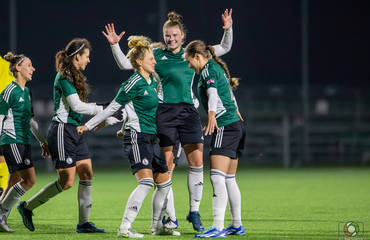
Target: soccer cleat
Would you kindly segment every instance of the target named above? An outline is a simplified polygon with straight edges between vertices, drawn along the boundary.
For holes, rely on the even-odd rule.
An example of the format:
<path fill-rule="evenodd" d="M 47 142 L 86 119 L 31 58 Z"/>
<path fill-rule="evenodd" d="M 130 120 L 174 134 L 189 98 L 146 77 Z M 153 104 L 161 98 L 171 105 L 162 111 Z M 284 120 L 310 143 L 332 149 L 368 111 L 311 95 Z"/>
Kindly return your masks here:
<path fill-rule="evenodd" d="M 178 223 L 177 219 L 176 221 L 174 221 L 169 217 L 168 216 L 167 220 L 162 220 L 163 225 L 167 227 L 168 228 L 173 229 L 177 229 L 178 227 Z"/>
<path fill-rule="evenodd" d="M 204 227 L 201 222 L 200 219 L 200 215 L 198 211 L 192 211 L 194 212 L 189 212 L 186 218 L 186 220 L 187 220 L 193 224 L 193 229 L 197 231 L 204 231 Z"/>
<path fill-rule="evenodd" d="M 195 238 L 226 238 L 226 233 L 225 229 L 219 230 L 215 227 L 209 227 L 205 232 L 198 234 L 194 235 Z"/>
<path fill-rule="evenodd" d="M 96 228 L 94 223 L 90 222 L 87 222 L 81 225 L 77 224 L 76 231 L 78 233 L 106 233 L 106 230 L 104 229 L 100 229 Z"/>
<path fill-rule="evenodd" d="M 32 219 L 33 214 L 31 210 L 29 210 L 24 207 L 25 201 L 23 201 L 19 203 L 18 204 L 16 207 L 22 219 L 23 224 L 28 230 L 33 231 L 35 230 Z"/>
<path fill-rule="evenodd" d="M 144 235 L 137 232 L 131 228 L 127 228 L 129 229 L 119 230 L 119 232 L 118 230 L 117 237 L 122 238 L 143 238 L 144 236 Z"/>
<path fill-rule="evenodd" d="M 151 228 L 150 231 L 150 235 L 168 235 L 179 236 L 181 235 L 180 232 L 175 231 L 165 226 L 162 226 L 162 227 L 155 229 L 156 228 Z"/>
<path fill-rule="evenodd" d="M 7 232 L 12 233 L 16 231 L 14 230 L 9 228 L 8 224 L 7 226 L 7 221 L 6 214 L 2 214 L 1 216 L 0 214 L 0 232 Z"/>
<path fill-rule="evenodd" d="M 235 228 L 231 223 L 226 229 L 226 234 L 229 235 L 237 235 L 241 236 L 245 235 L 245 230 L 243 226 L 244 225 L 241 225 L 237 228 Z"/>

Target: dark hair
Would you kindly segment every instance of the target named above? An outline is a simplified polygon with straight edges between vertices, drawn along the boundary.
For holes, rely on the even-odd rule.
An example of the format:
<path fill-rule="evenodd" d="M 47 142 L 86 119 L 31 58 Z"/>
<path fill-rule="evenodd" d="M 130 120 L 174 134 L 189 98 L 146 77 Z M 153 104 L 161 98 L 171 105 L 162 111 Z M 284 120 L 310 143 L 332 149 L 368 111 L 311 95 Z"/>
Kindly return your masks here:
<path fill-rule="evenodd" d="M 86 78 L 81 71 L 76 68 L 73 63 L 74 57 L 78 54 L 82 55 L 86 49 L 92 50 L 91 45 L 87 39 L 76 38 L 69 42 L 65 49 L 57 53 L 55 57 L 56 61 L 56 70 L 64 76 L 71 82 L 73 83 L 81 100 L 88 103 L 88 95 L 91 91 L 90 85 L 88 83 Z"/>
<path fill-rule="evenodd" d="M 8 52 L 3 58 L 7 61 L 9 62 L 9 70 L 13 75 L 16 79 L 18 75 L 18 70 L 16 68 L 17 65 L 21 65 L 23 61 L 26 56 L 23 54 L 18 55 L 14 55 L 12 52 Z"/>
<path fill-rule="evenodd" d="M 215 49 L 211 46 L 206 47 L 203 41 L 199 40 L 195 40 L 188 44 L 185 49 L 185 54 L 193 58 L 194 58 L 195 54 L 197 53 L 204 57 L 205 58 L 212 58 L 219 65 L 223 68 L 227 76 L 227 77 L 230 81 L 230 85 L 232 88 L 232 90 L 236 90 L 236 89 L 239 84 L 239 78 L 231 78 L 230 73 L 228 69 L 227 64 L 219 58 L 217 56 L 215 53 Z"/>
<path fill-rule="evenodd" d="M 165 32 L 165 29 L 172 27 L 178 26 L 180 30 L 184 35 L 183 42 L 181 43 L 184 43 L 186 36 L 187 31 L 185 26 L 182 22 L 181 17 L 182 19 L 182 16 L 173 11 L 169 13 L 168 12 L 167 18 L 168 16 L 168 20 L 164 23 L 163 28 L 163 32 Z"/>
<path fill-rule="evenodd" d="M 139 59 L 143 60 L 147 51 L 151 52 L 152 50 L 151 46 L 150 45 L 150 39 L 144 36 L 131 36 L 127 39 L 129 40 L 128 45 L 130 48 L 129 52 L 127 53 L 127 57 L 129 57 L 131 65 L 132 65 L 135 70 L 139 70 L 139 67 L 136 61 L 138 59 Z"/>

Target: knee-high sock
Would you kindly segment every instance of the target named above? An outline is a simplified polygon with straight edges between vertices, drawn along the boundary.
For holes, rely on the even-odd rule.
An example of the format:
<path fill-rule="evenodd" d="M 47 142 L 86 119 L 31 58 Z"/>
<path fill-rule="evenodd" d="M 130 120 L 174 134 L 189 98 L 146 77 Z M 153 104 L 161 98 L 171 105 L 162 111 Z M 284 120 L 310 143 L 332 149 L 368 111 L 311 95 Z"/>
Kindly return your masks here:
<path fill-rule="evenodd" d="M 2 188 L 4 190 L 7 185 L 8 178 L 9 174 L 9 171 L 6 163 L 5 162 L 1 162 L 0 165 L 0 188 Z"/>
<path fill-rule="evenodd" d="M 218 230 L 222 230 L 224 227 L 225 212 L 227 204 L 227 200 L 228 198 L 225 180 L 226 174 L 223 172 L 219 170 L 215 169 L 211 169 L 211 177 L 210 175 L 212 185 L 213 187 L 213 197 L 212 201 L 213 209 L 213 213 L 214 219 L 213 226 L 217 228 Z"/>
<path fill-rule="evenodd" d="M 238 228 L 241 224 L 242 226 L 241 215 L 241 194 L 235 178 L 235 174 L 231 175 L 232 174 L 227 174 L 226 177 L 226 185 L 228 193 L 228 196 L 229 208 L 232 218 L 232 225 Z"/>
<path fill-rule="evenodd" d="M 64 191 L 59 182 L 55 181 L 50 183 L 46 185 L 35 195 L 30 199 L 26 201 L 25 208 L 32 211 L 34 209 L 45 203 L 60 193 Z"/>
<path fill-rule="evenodd" d="M 174 198 L 172 186 L 171 187 L 169 191 L 167 201 L 167 205 L 166 212 L 168 216 L 171 220 L 176 221 L 176 216 L 174 204 Z"/>
<path fill-rule="evenodd" d="M 126 229 L 131 227 L 131 224 L 135 219 L 141 207 L 143 201 L 153 186 L 153 179 L 151 178 L 146 178 L 139 180 L 139 184 L 137 188 L 132 192 L 127 202 L 125 210 L 120 228 L 120 230 Z"/>
<path fill-rule="evenodd" d="M 171 179 L 169 179 L 169 180 L 165 182 L 160 184 L 156 184 L 156 188 L 153 195 L 152 202 L 152 227 L 157 229 L 158 228 L 162 226 L 162 222 L 161 221 L 165 213 L 166 208 L 167 204 L 167 197 L 172 185 Z"/>
<path fill-rule="evenodd" d="M 92 180 L 80 180 L 79 182 L 78 193 L 79 213 L 79 225 L 81 225 L 89 221 L 90 214 L 92 205 Z"/>
<path fill-rule="evenodd" d="M 12 186 L 3 200 L 0 205 L 0 213 L 6 213 L 18 202 L 20 198 L 27 190 L 25 190 L 21 185 L 20 182 L 19 182 Z"/>
<path fill-rule="evenodd" d="M 200 202 L 202 198 L 203 184 L 203 166 L 199 167 L 195 167 L 189 166 L 190 169 L 188 177 L 188 188 L 190 200 L 190 211 L 199 211 Z"/>

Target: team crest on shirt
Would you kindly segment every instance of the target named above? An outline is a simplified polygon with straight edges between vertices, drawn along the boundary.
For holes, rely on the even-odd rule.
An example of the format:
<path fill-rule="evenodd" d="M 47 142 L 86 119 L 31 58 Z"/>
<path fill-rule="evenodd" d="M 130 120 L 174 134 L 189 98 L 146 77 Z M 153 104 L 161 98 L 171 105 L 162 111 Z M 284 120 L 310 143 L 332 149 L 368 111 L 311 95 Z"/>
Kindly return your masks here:
<path fill-rule="evenodd" d="M 68 156 L 68 158 L 66 160 L 67 164 L 71 164 L 73 162 L 72 158 Z"/>
<path fill-rule="evenodd" d="M 142 161 L 143 166 L 144 165 L 148 165 L 149 163 L 148 159 L 146 158 L 145 157 Z"/>
<path fill-rule="evenodd" d="M 27 157 L 24 161 L 25 166 L 26 165 L 30 165 L 31 162 Z"/>

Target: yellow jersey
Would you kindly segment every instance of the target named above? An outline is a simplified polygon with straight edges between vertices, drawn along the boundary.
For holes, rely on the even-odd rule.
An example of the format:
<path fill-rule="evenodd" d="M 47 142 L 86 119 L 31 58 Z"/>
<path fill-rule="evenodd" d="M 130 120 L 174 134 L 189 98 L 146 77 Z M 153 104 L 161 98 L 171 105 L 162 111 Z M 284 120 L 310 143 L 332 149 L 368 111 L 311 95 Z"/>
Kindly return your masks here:
<path fill-rule="evenodd" d="M 13 75 L 10 73 L 9 68 L 9 62 L 5 60 L 1 57 L 0 58 L 0 93 L 4 90 L 6 86 L 10 84 L 15 79 Z"/>

